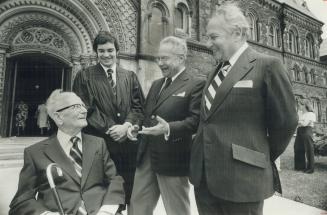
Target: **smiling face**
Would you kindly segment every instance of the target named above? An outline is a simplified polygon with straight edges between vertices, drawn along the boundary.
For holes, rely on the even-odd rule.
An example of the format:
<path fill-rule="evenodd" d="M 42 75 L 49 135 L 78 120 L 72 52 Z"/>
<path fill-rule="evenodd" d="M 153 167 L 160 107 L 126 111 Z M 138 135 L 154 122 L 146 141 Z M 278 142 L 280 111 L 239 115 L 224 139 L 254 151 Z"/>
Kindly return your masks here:
<path fill-rule="evenodd" d="M 116 63 L 117 59 L 117 55 L 118 53 L 115 47 L 114 43 L 108 42 L 107 42 L 103 44 L 98 44 L 97 47 L 96 54 L 97 52 L 98 59 L 101 64 L 106 67 L 112 67 L 112 65 Z"/>
<path fill-rule="evenodd" d="M 171 45 L 167 44 L 163 43 L 165 44 L 160 45 L 158 53 L 157 60 L 158 65 L 160 68 L 164 77 L 172 77 L 180 71 L 180 70 L 183 66 L 184 59 L 183 55 L 179 54 L 175 54 L 172 50 L 173 50 Z"/>
<path fill-rule="evenodd" d="M 80 98 L 74 94 L 68 94 L 62 101 L 65 105 L 60 108 L 62 110 L 57 110 L 57 119 L 59 124 L 63 130 L 66 130 L 79 131 L 87 125 L 86 116 L 87 118 L 87 109 L 86 109 L 84 104 Z"/>
<path fill-rule="evenodd" d="M 224 22 L 222 17 L 216 17 L 215 19 L 211 19 L 208 24 L 207 27 L 207 35 L 209 38 L 208 43 L 208 47 L 213 51 L 214 57 L 217 61 L 225 61 L 229 60 L 234 53 L 235 53 L 238 48 L 238 43 L 239 41 L 236 32 L 231 30 L 227 28 L 225 23 Z"/>

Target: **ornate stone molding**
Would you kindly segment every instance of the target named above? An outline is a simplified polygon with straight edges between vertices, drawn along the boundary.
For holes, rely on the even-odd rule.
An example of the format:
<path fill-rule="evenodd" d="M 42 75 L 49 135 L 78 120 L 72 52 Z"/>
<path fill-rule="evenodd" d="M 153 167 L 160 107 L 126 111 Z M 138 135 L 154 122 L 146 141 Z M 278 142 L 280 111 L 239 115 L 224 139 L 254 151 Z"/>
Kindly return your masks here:
<path fill-rule="evenodd" d="M 118 1 L 106 0 L 94 0 L 95 4 L 98 8 L 105 19 L 109 27 L 109 30 L 114 33 L 117 38 L 118 39 L 121 51 L 127 53 L 132 54 L 136 53 L 137 43 L 137 22 L 138 18 L 136 9 L 130 1 L 131 0 L 122 0 Z"/>

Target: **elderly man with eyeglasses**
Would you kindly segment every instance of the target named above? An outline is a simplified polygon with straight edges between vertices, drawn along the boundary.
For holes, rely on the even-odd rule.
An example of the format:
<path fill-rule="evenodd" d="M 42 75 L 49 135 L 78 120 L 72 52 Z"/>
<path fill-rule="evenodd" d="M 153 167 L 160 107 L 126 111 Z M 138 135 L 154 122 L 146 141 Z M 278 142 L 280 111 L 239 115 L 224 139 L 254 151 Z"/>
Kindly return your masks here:
<path fill-rule="evenodd" d="M 24 165 L 21 171 L 19 179 L 18 190 L 10 205 L 9 215 L 21 215 L 25 214 L 42 215 L 59 215 L 57 204 L 51 189 L 47 180 L 46 173 L 47 166 L 52 163 L 57 163 L 62 170 L 62 177 L 54 171 L 54 181 L 56 185 L 58 193 L 62 201 L 63 208 L 66 214 L 83 215 L 113 215 L 117 211 L 119 204 L 123 204 L 125 199 L 122 177 L 117 175 L 114 163 L 111 159 L 105 143 L 103 139 L 82 133 L 81 131 L 87 124 L 86 117 L 87 111 L 83 102 L 74 92 L 63 92 L 60 90 L 55 90 L 48 99 L 46 105 L 48 114 L 54 121 L 58 127 L 58 131 L 56 135 L 26 148 L 24 152 Z"/>

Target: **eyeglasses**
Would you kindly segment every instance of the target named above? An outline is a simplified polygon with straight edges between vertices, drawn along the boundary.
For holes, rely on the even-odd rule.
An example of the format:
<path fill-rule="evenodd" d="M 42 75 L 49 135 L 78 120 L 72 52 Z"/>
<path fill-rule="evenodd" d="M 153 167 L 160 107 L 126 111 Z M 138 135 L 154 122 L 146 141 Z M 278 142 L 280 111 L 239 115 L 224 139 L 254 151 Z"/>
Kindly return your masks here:
<path fill-rule="evenodd" d="M 170 59 L 176 57 L 185 56 L 182 54 L 174 54 L 171 56 L 158 56 L 154 59 L 158 62 L 161 61 L 163 62 L 166 62 Z"/>
<path fill-rule="evenodd" d="M 80 109 L 85 108 L 87 107 L 83 104 L 75 104 L 68 106 L 60 109 L 55 112 L 60 112 L 67 109 L 72 108 L 74 110 L 82 110 Z"/>

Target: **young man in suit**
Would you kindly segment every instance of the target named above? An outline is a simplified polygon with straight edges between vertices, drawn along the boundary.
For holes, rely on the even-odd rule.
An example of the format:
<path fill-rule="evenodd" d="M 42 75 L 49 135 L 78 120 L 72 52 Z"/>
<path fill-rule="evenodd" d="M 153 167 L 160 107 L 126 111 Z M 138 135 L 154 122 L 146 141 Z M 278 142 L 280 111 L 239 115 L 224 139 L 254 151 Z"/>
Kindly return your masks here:
<path fill-rule="evenodd" d="M 200 122 L 197 134 L 192 145 L 190 169 L 190 180 L 194 184 L 196 200 L 200 215 L 235 214 L 260 215 L 263 211 L 263 201 L 274 194 L 274 180 L 278 181 L 277 178 L 278 174 L 273 162 L 287 147 L 296 127 L 297 121 L 295 106 L 295 101 L 290 81 L 286 70 L 277 58 L 256 52 L 246 43 L 249 27 L 246 18 L 238 6 L 232 3 L 228 3 L 219 7 L 214 15 L 207 24 L 208 45 L 212 49 L 215 59 L 220 62 L 216 70 L 209 75 L 202 97 Z"/>
<path fill-rule="evenodd" d="M 171 36 L 163 39 L 160 44 L 157 61 L 164 77 L 153 82 L 147 97 L 145 107 L 145 117 L 142 131 L 138 133 L 142 135 L 139 149 L 138 160 L 139 164 L 136 171 L 131 201 L 131 211 L 133 215 L 151 215 L 161 194 L 163 201 L 167 214 L 172 215 L 190 215 L 190 210 L 188 172 L 189 168 L 190 146 L 192 139 L 192 134 L 194 134 L 198 125 L 201 95 L 205 81 L 196 77 L 188 72 L 185 67 L 185 62 L 187 54 L 187 49 L 186 40 Z"/>
<path fill-rule="evenodd" d="M 114 215 L 120 204 L 124 203 L 124 197 L 123 181 L 122 177 L 117 175 L 114 163 L 111 159 L 103 139 L 82 133 L 81 131 L 87 124 L 86 117 L 87 111 L 82 101 L 75 93 L 69 92 L 61 92 L 61 90 L 55 90 L 50 96 L 46 103 L 48 115 L 54 120 L 58 128 L 57 135 L 28 147 L 24 150 L 24 165 L 21 171 L 18 186 L 18 190 L 10 205 L 9 215 L 23 215 L 27 214 L 36 215 L 59 215 L 58 208 L 54 196 L 47 180 L 46 173 L 47 166 L 52 163 L 57 163 L 62 170 L 63 176 L 56 175 L 54 179 L 58 193 L 62 201 L 63 209 L 66 214 L 89 215 L 106 215 L 110 214 Z"/>
<path fill-rule="evenodd" d="M 127 138 L 126 133 L 129 126 L 140 123 L 143 116 L 143 110 L 144 96 L 139 82 L 135 73 L 124 69 L 117 65 L 117 57 L 119 50 L 118 42 L 112 34 L 103 30 L 96 37 L 93 44 L 93 48 L 97 55 L 99 63 L 97 65 L 91 66 L 79 72 L 74 80 L 73 91 L 80 96 L 86 105 L 88 112 L 87 120 L 89 125 L 85 132 L 103 137 L 106 141 L 109 150 L 118 172 L 125 180 L 124 184 L 126 196 L 126 204 L 129 204 L 132 189 L 136 163 L 137 145 Z M 118 213 L 125 209 L 125 205 L 120 206 Z"/>

